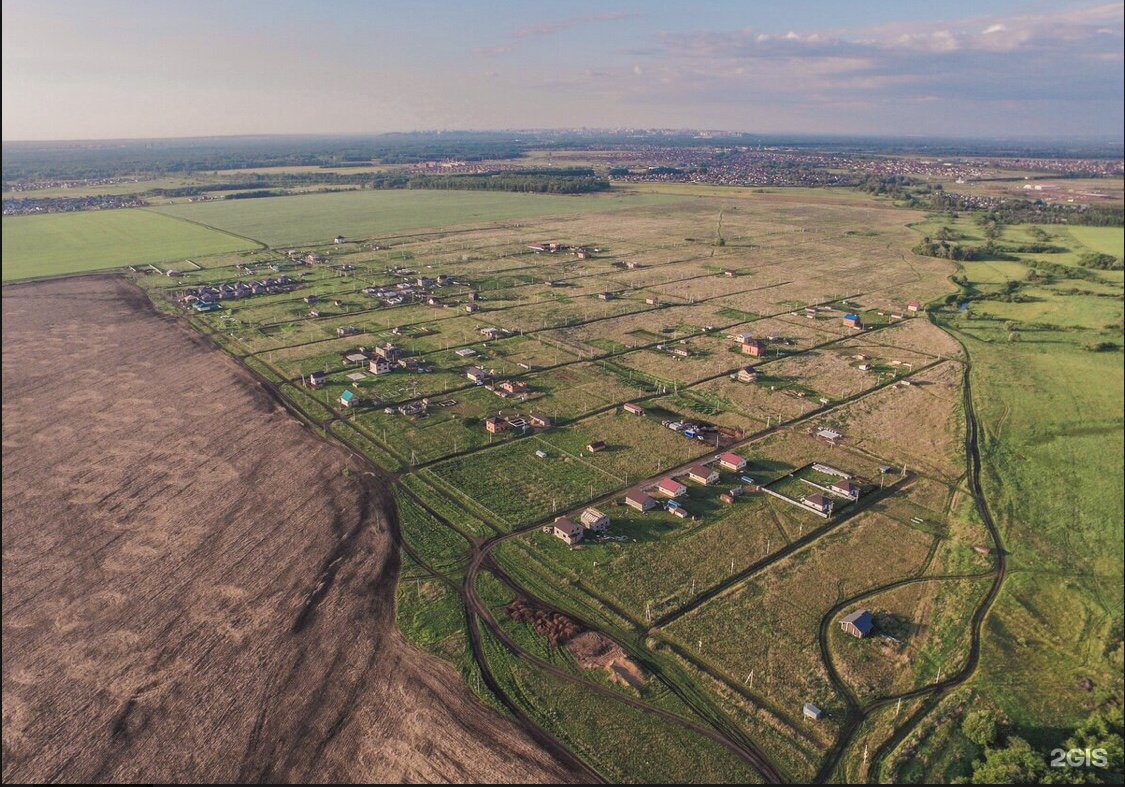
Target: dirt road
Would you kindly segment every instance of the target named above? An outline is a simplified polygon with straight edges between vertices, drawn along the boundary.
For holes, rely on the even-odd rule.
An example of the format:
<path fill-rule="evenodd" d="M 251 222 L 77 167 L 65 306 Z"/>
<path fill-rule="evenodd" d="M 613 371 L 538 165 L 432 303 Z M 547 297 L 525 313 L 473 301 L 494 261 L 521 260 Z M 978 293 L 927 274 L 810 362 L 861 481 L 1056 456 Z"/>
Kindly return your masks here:
<path fill-rule="evenodd" d="M 522 731 L 475 700 L 445 665 L 404 645 L 393 626 L 393 600 L 398 563 L 384 511 L 386 492 L 343 452 L 316 439 L 272 402 L 232 361 L 180 326 L 156 315 L 136 289 L 109 277 L 75 279 L 3 288 L 3 781 L 574 781 L 581 774 L 537 746 Z"/>

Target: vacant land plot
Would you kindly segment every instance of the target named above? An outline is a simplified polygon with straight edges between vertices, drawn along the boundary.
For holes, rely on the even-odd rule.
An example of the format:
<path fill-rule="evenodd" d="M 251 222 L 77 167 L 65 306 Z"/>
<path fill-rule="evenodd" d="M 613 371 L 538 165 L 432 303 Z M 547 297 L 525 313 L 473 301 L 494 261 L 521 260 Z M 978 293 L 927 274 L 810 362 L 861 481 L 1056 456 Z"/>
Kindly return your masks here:
<path fill-rule="evenodd" d="M 961 387 L 963 368 L 958 362 L 946 362 L 909 378 L 909 385 L 893 385 L 860 400 L 849 404 L 832 414 L 849 436 L 851 444 L 897 465 L 904 464 L 936 474 L 947 479 L 958 478 L 964 471 L 964 418 Z"/>
<path fill-rule="evenodd" d="M 448 667 L 403 645 L 394 628 L 394 592 L 398 563 L 383 512 L 387 494 L 343 453 L 309 436 L 226 358 L 150 312 L 139 293 L 116 280 L 88 279 L 6 288 L 3 294 L 3 637 L 4 781 L 427 781 L 558 780 L 574 778 L 512 726 L 471 697 Z M 83 386 L 57 387 L 43 353 L 83 371 Z"/>
<path fill-rule="evenodd" d="M 855 604 L 855 609 L 867 609 L 874 615 L 875 629 L 867 638 L 858 639 L 842 631 L 839 625 L 831 625 L 828 639 L 830 654 L 839 672 L 862 701 L 908 691 L 954 673 L 963 667 L 969 651 L 969 628 L 964 625 L 988 588 L 988 580 L 941 580 L 935 579 L 912 583 L 865 599 Z"/>
<path fill-rule="evenodd" d="M 4 217 L 2 221 L 2 275 L 4 281 L 75 273 L 144 264 L 181 261 L 186 257 L 257 248 L 253 242 L 211 229 L 139 209 L 114 210 L 34 216 Z"/>
<path fill-rule="evenodd" d="M 525 439 L 469 457 L 449 460 L 424 471 L 425 475 L 454 494 L 456 498 L 468 504 L 471 510 L 480 510 L 489 520 L 511 528 L 533 522 L 569 508 L 583 500 L 594 498 L 620 485 L 616 478 L 584 461 L 556 453 L 546 459 L 538 458 L 535 452 L 543 448 L 542 442 Z"/>
<path fill-rule="evenodd" d="M 271 245 L 294 245 L 329 241 L 338 233 L 350 238 L 369 238 L 429 227 L 442 229 L 519 218 L 589 212 L 601 212 L 674 201 L 668 197 L 653 195 L 590 195 L 579 197 L 521 194 L 498 192 L 396 190 L 392 191 L 360 191 L 181 205 L 162 207 L 160 211 L 257 239 Z"/>
<path fill-rule="evenodd" d="M 665 628 L 663 633 L 692 657 L 732 684 L 741 685 L 751 670 L 757 670 L 763 689 L 763 701 L 791 718 L 799 718 L 801 703 L 811 701 L 831 712 L 841 707 L 818 656 L 817 639 L 821 616 L 838 601 L 859 592 L 902 577 L 922 568 L 933 538 L 872 514 L 864 514 L 743 584 L 738 589 L 714 599 Z"/>

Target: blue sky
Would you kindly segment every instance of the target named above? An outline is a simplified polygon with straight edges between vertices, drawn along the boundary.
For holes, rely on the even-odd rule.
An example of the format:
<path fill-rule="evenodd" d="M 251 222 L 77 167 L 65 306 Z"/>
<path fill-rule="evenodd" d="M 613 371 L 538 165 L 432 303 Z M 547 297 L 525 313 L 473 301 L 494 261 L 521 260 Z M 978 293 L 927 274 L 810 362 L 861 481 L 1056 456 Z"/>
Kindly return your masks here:
<path fill-rule="evenodd" d="M 1125 3 L 1069 1 L 883 2 L 707 0 L 691 2 L 504 2 L 237 0 L 222 2 L 3 0 L 3 139 L 70 139 L 276 133 L 368 133 L 425 129 L 563 128 L 701 128 L 774 133 L 1120 138 L 1123 133 L 1123 32 Z"/>

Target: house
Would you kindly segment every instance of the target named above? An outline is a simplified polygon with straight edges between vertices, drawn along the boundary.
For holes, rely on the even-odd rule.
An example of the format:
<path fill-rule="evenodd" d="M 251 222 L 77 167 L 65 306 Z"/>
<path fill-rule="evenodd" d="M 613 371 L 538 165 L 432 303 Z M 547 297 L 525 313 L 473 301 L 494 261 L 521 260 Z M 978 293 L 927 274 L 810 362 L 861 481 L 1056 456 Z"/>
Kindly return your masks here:
<path fill-rule="evenodd" d="M 601 292 L 598 296 L 600 300 L 607 301 L 614 299 L 615 296 L 614 293 L 607 291 Z"/>
<path fill-rule="evenodd" d="M 857 368 L 861 371 L 869 371 L 872 369 L 872 365 L 868 363 L 860 363 Z"/>
<path fill-rule="evenodd" d="M 659 301 L 658 297 L 654 296 L 646 297 L 645 303 L 648 305 L 658 305 Z"/>
<path fill-rule="evenodd" d="M 350 407 L 358 403 L 358 397 L 350 390 L 345 390 L 340 394 L 339 403 L 344 407 Z"/>
<path fill-rule="evenodd" d="M 657 506 L 656 501 L 646 493 L 637 491 L 627 493 L 624 500 L 625 504 L 643 513 L 648 511 Z"/>
<path fill-rule="evenodd" d="M 921 303 L 917 301 L 913 301 L 908 304 L 907 311 L 914 313 L 920 312 L 923 308 Z"/>
<path fill-rule="evenodd" d="M 658 483 L 656 487 L 657 492 L 669 498 L 675 499 L 686 495 L 688 491 L 687 487 L 671 478 L 665 478 Z"/>
<path fill-rule="evenodd" d="M 490 340 L 494 340 L 499 338 L 503 338 L 507 332 L 503 329 L 489 326 L 479 329 L 478 333 Z"/>
<path fill-rule="evenodd" d="M 597 509 L 592 507 L 584 510 L 580 516 L 580 520 L 583 526 L 592 532 L 604 532 L 608 527 L 610 523 L 609 517 Z"/>
<path fill-rule="evenodd" d="M 305 303 L 310 305 L 318 303 L 319 299 L 317 295 L 309 295 L 302 298 Z"/>
<path fill-rule="evenodd" d="M 337 335 L 342 337 L 354 335 L 358 333 L 358 329 L 352 326 L 341 326 L 336 329 Z"/>
<path fill-rule="evenodd" d="M 212 312 L 220 309 L 220 305 L 213 301 L 198 301 L 193 304 L 193 308 L 198 312 L 203 313 Z"/>
<path fill-rule="evenodd" d="M 682 519 L 686 519 L 690 516 L 690 512 L 685 508 L 680 506 L 670 509 L 672 514 L 677 517 Z"/>
<path fill-rule="evenodd" d="M 466 312 L 472 314 L 470 313 L 475 313 L 479 311 L 479 306 L 475 303 L 469 303 L 464 306 Z"/>
<path fill-rule="evenodd" d="M 483 370 L 476 366 L 466 369 L 466 377 L 471 381 L 475 383 L 482 383 L 488 379 L 488 374 Z"/>
<path fill-rule="evenodd" d="M 400 350 L 393 344 L 388 343 L 386 344 L 375 348 L 376 355 L 388 361 L 396 361 L 400 355 Z"/>
<path fill-rule="evenodd" d="M 844 314 L 843 321 L 846 326 L 855 329 L 862 329 L 862 322 L 859 316 L 855 314 Z"/>
<path fill-rule="evenodd" d="M 860 487 L 847 480 L 842 479 L 833 483 L 830 488 L 832 492 L 852 501 L 858 500 L 860 495 Z"/>
<path fill-rule="evenodd" d="M 689 480 L 706 485 L 715 484 L 719 479 L 719 472 L 703 464 L 698 464 L 688 468 L 688 476 Z"/>
<path fill-rule="evenodd" d="M 586 445 L 586 450 L 591 453 L 596 453 L 602 451 L 607 447 L 605 441 L 594 441 Z"/>
<path fill-rule="evenodd" d="M 370 373 L 377 375 L 387 374 L 392 372 L 394 368 L 390 362 L 380 357 L 370 359 L 368 366 Z"/>
<path fill-rule="evenodd" d="M 757 378 L 757 373 L 755 368 L 751 366 L 747 366 L 740 369 L 736 374 L 736 378 L 739 382 L 748 383 L 754 382 Z"/>
<path fill-rule="evenodd" d="M 742 333 L 733 334 L 728 337 L 736 342 L 742 344 L 748 343 L 754 340 L 753 334 L 749 332 L 740 332 Z"/>
<path fill-rule="evenodd" d="M 528 419 L 530 423 L 533 427 L 548 428 L 552 425 L 551 419 L 543 414 L 533 412 L 529 414 Z"/>
<path fill-rule="evenodd" d="M 583 528 L 578 524 L 566 517 L 557 517 L 554 523 L 553 533 L 556 537 L 562 540 L 570 546 L 581 541 L 583 536 Z"/>
<path fill-rule="evenodd" d="M 498 416 L 493 416 L 486 418 L 484 423 L 487 432 L 491 434 L 497 434 L 508 430 L 509 425 L 507 420 Z"/>
<path fill-rule="evenodd" d="M 823 715 L 823 711 L 811 703 L 805 703 L 803 707 L 803 713 L 804 717 L 816 721 L 821 719 Z"/>
<path fill-rule="evenodd" d="M 750 340 L 741 344 L 741 353 L 755 357 L 762 357 L 765 355 L 766 351 L 764 343 L 759 340 Z"/>
<path fill-rule="evenodd" d="M 748 464 L 746 459 L 734 453 L 729 452 L 722 454 L 719 458 L 719 463 L 722 468 L 730 471 L 737 472 L 743 470 Z"/>
<path fill-rule="evenodd" d="M 642 264 L 634 261 L 627 261 L 624 266 L 629 270 L 636 270 L 642 268 Z"/>
<path fill-rule="evenodd" d="M 548 454 L 542 450 L 536 450 L 535 454 L 537 458 L 544 459 L 548 458 Z"/>
<path fill-rule="evenodd" d="M 478 292 L 474 291 L 470 291 L 467 295 L 469 301 L 476 302 L 479 296 Z"/>
<path fill-rule="evenodd" d="M 627 403 L 622 406 L 624 411 L 635 415 L 644 416 L 645 412 L 643 408 L 636 404 L 632 403 Z"/>
<path fill-rule="evenodd" d="M 326 376 L 324 372 L 314 372 L 309 375 L 309 385 L 314 388 L 318 388 L 325 384 Z"/>
<path fill-rule="evenodd" d="M 830 515 L 833 507 L 833 501 L 819 494 L 814 494 L 801 498 L 801 503 L 814 510 L 826 515 Z"/>
<path fill-rule="evenodd" d="M 343 235 L 339 235 L 334 238 L 333 243 L 337 245 L 342 244 L 346 241 Z"/>
<path fill-rule="evenodd" d="M 724 271 L 724 275 L 729 278 L 732 278 L 736 276 L 736 272 L 734 270 L 728 269 Z"/>
<path fill-rule="evenodd" d="M 496 386 L 502 391 L 508 394 L 513 394 L 513 395 L 525 393 L 529 391 L 529 387 L 527 383 L 520 381 L 505 381 Z"/>
<path fill-rule="evenodd" d="M 840 623 L 843 631 L 857 638 L 864 638 L 870 634 L 874 627 L 873 618 L 870 612 L 866 610 L 857 610 L 842 619 Z"/>
<path fill-rule="evenodd" d="M 692 353 L 690 349 L 686 347 L 681 346 L 670 349 L 669 352 L 673 355 L 679 357 L 690 357 Z"/>

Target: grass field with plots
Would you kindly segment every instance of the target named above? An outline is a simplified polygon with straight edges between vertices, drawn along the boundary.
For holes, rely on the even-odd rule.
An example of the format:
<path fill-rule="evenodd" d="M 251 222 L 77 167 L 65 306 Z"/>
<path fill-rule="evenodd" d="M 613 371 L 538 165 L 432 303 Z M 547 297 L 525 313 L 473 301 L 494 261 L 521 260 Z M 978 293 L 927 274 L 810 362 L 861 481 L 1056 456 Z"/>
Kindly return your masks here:
<path fill-rule="evenodd" d="M 460 500 L 468 502 L 470 510 L 479 509 L 509 528 L 530 524 L 565 510 L 584 500 L 592 499 L 621 485 L 617 478 L 580 459 L 555 452 L 544 459 L 535 454 L 544 448 L 540 441 L 524 439 L 468 457 L 452 459 L 427 469 L 423 474 L 436 480 L 438 484 L 454 491 Z"/>

